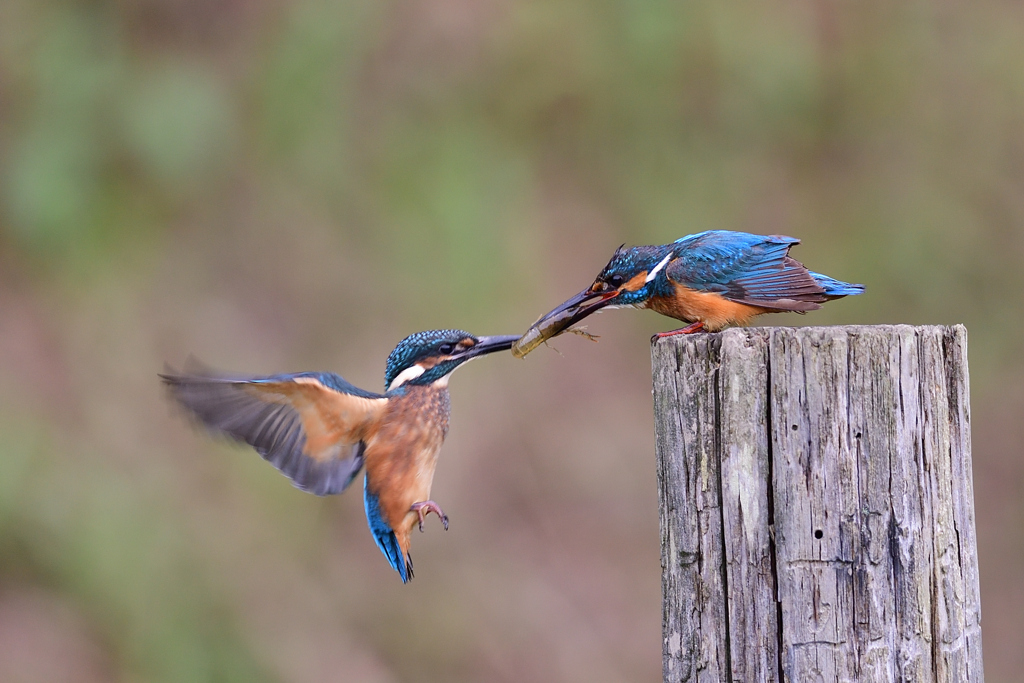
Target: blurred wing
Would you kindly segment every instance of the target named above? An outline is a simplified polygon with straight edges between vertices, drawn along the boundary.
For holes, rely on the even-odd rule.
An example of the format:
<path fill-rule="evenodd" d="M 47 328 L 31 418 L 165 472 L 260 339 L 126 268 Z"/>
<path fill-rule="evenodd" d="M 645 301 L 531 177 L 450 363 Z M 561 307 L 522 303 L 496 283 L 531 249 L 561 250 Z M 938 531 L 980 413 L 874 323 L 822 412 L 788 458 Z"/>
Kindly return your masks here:
<path fill-rule="evenodd" d="M 386 397 L 359 389 L 338 376 L 328 373 L 305 373 L 259 378 L 217 376 L 205 370 L 186 374 L 167 373 L 161 376 L 173 396 L 208 428 L 247 443 L 293 481 L 298 488 L 321 496 L 342 492 L 363 466 L 364 437 L 380 416 L 387 402 Z"/>
<path fill-rule="evenodd" d="M 718 293 L 733 301 L 760 307 L 782 310 L 801 311 L 817 309 L 828 298 L 824 290 L 801 263 L 787 255 L 792 245 L 799 243 L 797 239 L 778 235 L 766 236 L 727 231 L 708 231 L 676 241 L 676 258 L 667 266 L 666 273 L 669 279 L 695 290 Z"/>

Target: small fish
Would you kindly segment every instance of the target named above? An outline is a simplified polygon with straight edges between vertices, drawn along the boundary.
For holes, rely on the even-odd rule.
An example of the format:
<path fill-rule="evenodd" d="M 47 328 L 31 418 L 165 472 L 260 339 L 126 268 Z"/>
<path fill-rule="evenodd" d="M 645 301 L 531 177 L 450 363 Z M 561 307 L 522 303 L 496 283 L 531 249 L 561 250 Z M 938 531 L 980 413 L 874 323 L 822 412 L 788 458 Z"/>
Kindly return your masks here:
<path fill-rule="evenodd" d="M 596 342 L 600 336 L 589 333 L 584 326 L 573 326 L 575 311 L 565 311 L 558 315 L 547 318 L 538 319 L 519 340 L 514 343 L 510 351 L 516 358 L 523 358 L 537 347 L 551 338 L 567 331 L 587 338 Z"/>
<path fill-rule="evenodd" d="M 547 339 L 558 334 L 562 329 L 553 329 L 559 326 L 559 321 L 553 319 L 544 321 L 544 329 L 542 330 L 540 324 L 543 319 L 538 319 L 513 345 L 511 348 L 512 355 L 517 358 L 523 358 Z M 571 313 L 564 316 L 567 319 L 571 318 Z"/>

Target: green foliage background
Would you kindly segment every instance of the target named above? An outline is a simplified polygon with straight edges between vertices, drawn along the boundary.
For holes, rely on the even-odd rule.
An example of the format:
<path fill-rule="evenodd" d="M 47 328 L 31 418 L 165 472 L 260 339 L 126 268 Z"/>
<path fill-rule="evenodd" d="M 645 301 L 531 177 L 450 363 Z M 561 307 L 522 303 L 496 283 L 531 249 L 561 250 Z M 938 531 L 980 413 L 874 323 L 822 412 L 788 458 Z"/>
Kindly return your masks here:
<path fill-rule="evenodd" d="M 659 680 L 660 588 L 647 337 L 671 323 L 652 314 L 610 313 L 592 321 L 600 345 L 569 337 L 521 362 L 505 357 L 474 365 L 453 382 L 453 425 L 434 487 L 454 524 L 416 537 L 417 580 L 402 587 L 371 544 L 357 493 L 323 501 L 300 493 L 251 453 L 196 435 L 165 401 L 154 374 L 192 352 L 215 366 L 250 372 L 329 369 L 366 388 L 379 388 L 385 355 L 402 336 L 419 329 L 456 325 L 483 334 L 512 333 L 588 283 L 618 243 L 661 243 L 708 227 L 790 234 L 805 240 L 793 254 L 820 272 L 868 285 L 868 295 L 835 303 L 807 318 L 778 316 L 764 324 L 966 323 L 970 331 L 977 505 L 988 680 L 1014 681 L 1024 664 L 1019 635 L 1024 626 L 1024 452 L 1024 309 L 1024 8 L 1013 2 L 746 2 L 423 0 L 392 2 L 297 0 L 4 0 L 0 5 L 0 679 L 14 681 L 296 681 Z"/>

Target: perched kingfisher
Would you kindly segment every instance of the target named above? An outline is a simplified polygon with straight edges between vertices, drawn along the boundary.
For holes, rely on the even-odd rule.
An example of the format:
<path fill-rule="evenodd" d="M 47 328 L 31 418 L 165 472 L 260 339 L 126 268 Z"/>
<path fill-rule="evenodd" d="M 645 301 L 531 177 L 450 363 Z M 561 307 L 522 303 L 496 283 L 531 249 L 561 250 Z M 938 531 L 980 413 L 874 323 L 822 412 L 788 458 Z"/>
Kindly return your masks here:
<path fill-rule="evenodd" d="M 193 365 L 180 374 L 169 371 L 161 376 L 173 397 L 210 429 L 246 443 L 293 481 L 296 487 L 320 496 L 343 492 L 365 465 L 364 502 L 369 528 L 380 550 L 405 583 L 414 575 L 409 553 L 411 528 L 418 524 L 422 532 L 424 517 L 433 511 L 448 529 L 448 517 L 429 496 L 439 450 L 448 431 L 450 408 L 448 382 L 450 374 L 463 363 L 483 355 L 509 349 L 518 336 L 476 337 L 462 330 L 434 330 L 415 333 L 403 339 L 387 357 L 384 394 L 359 389 L 334 373 L 308 372 L 260 377 L 221 376 Z"/>
<path fill-rule="evenodd" d="M 732 231 L 714 230 L 683 237 L 670 244 L 617 249 L 608 263 L 589 287 L 543 316 L 512 349 L 513 354 L 521 357 L 545 340 L 566 330 L 583 318 L 603 308 L 624 307 L 647 308 L 691 324 L 681 329 L 656 335 L 660 337 L 703 331 L 716 331 L 733 324 L 744 324 L 762 313 L 793 311 L 801 313 L 819 308 L 826 301 L 864 292 L 864 285 L 845 283 L 809 270 L 788 255 L 791 247 L 799 243 L 799 239 L 778 235 L 764 236 Z"/>

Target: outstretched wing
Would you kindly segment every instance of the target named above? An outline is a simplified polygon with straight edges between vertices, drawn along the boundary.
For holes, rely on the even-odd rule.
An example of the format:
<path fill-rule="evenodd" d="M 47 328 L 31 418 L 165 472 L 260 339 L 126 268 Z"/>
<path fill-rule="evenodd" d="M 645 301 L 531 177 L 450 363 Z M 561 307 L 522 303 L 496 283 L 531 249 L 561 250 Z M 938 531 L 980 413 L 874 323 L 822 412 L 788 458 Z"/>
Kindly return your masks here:
<path fill-rule="evenodd" d="M 697 291 L 717 293 L 733 301 L 763 308 L 792 311 L 816 310 L 828 297 L 824 289 L 801 263 L 788 256 L 788 251 L 799 239 L 778 235 L 766 236 L 727 231 L 709 231 L 682 238 L 674 243 L 676 258 L 665 268 L 669 279 Z"/>
<path fill-rule="evenodd" d="M 303 373 L 265 377 L 231 377 L 218 375 L 194 364 L 182 373 L 169 372 L 160 375 L 174 398 L 210 429 L 247 443 L 293 481 L 298 488 L 319 495 L 339 493 L 347 487 L 363 466 L 364 438 L 383 412 L 388 400 L 385 396 L 360 389 L 331 373 Z"/>

